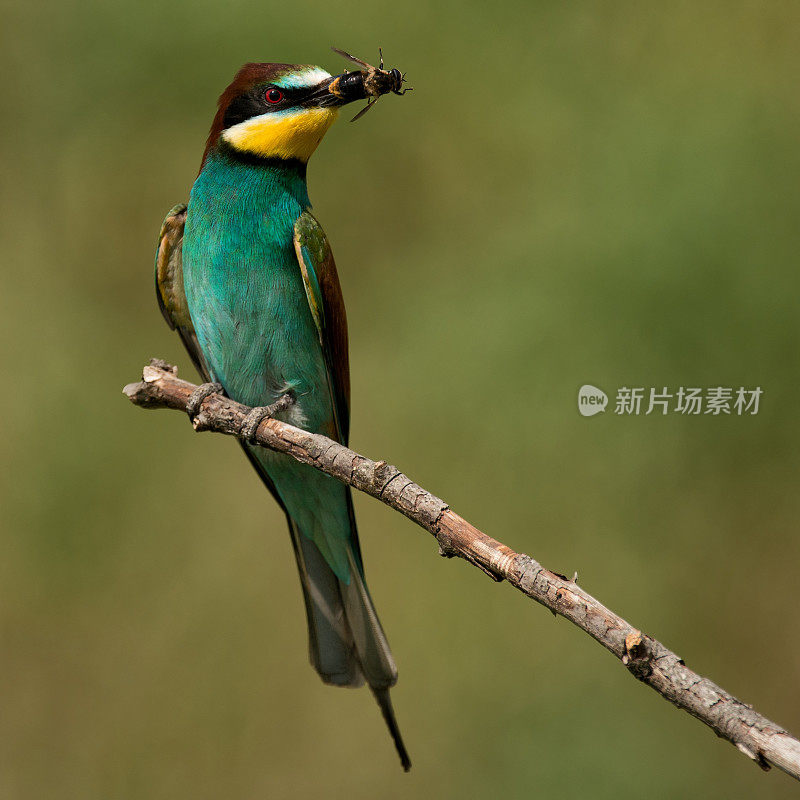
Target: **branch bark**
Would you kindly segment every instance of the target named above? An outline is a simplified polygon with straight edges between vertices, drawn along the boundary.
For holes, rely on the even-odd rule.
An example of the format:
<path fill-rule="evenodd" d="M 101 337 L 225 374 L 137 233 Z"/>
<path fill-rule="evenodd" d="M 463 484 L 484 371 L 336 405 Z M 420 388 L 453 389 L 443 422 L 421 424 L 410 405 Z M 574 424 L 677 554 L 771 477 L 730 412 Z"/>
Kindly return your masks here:
<path fill-rule="evenodd" d="M 273 418 L 267 418 L 257 427 L 253 442 L 312 466 L 395 509 L 432 534 L 438 542 L 440 555 L 461 557 L 497 581 L 505 580 L 528 597 L 573 623 L 606 648 L 637 678 L 682 710 L 693 715 L 767 771 L 773 764 L 800 781 L 800 741 L 717 685 L 688 668 L 679 656 L 608 609 L 572 580 L 546 569 L 530 556 L 515 551 L 480 531 L 449 508 L 442 500 L 417 485 L 395 467 L 383 461 L 373 461 L 324 436 L 305 431 Z M 123 391 L 134 404 L 148 408 L 171 408 L 185 411 L 187 402 L 197 386 L 176 377 L 176 368 L 156 359 L 144 369 L 141 382 L 127 385 Z M 250 408 L 216 393 L 204 399 L 192 423 L 196 431 L 206 430 L 237 436 Z"/>

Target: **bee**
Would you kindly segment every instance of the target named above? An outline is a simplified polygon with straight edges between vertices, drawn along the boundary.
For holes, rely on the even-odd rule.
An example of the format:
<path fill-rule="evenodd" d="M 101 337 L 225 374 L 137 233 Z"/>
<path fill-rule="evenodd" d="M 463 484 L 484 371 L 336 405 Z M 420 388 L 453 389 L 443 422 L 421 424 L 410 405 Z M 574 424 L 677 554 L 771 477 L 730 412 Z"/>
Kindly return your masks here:
<path fill-rule="evenodd" d="M 406 76 L 396 68 L 384 71 L 384 62 L 381 48 L 379 48 L 380 67 L 376 67 L 336 47 L 330 48 L 344 58 L 360 66 L 364 70 L 348 73 L 338 80 L 345 81 L 362 81 L 362 89 L 368 104 L 352 118 L 351 122 L 355 122 L 376 104 L 381 95 L 391 93 L 402 95 L 414 89 L 411 87 L 402 88 Z"/>

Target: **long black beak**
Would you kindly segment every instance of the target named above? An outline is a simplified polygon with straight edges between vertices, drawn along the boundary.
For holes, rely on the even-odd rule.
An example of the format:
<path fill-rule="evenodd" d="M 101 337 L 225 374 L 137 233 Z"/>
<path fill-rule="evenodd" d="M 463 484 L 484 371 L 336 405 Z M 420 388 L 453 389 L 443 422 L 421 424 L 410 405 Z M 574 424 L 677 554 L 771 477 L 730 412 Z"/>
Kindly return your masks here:
<path fill-rule="evenodd" d="M 363 73 L 357 70 L 332 77 L 324 81 L 315 88 L 305 100 L 304 104 L 321 107 L 338 107 L 357 100 L 364 100 L 367 96 Z"/>

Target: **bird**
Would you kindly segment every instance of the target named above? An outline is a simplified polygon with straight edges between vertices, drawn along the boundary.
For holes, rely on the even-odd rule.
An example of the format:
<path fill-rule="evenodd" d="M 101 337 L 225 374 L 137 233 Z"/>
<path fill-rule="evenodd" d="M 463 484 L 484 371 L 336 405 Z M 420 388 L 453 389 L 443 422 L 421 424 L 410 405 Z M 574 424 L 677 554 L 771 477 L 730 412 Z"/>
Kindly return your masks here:
<path fill-rule="evenodd" d="M 192 403 L 194 412 L 204 397 L 216 390 L 256 410 L 255 425 L 267 415 L 348 444 L 350 389 L 346 314 L 336 267 L 327 237 L 310 209 L 306 178 L 308 161 L 345 104 L 359 99 L 376 100 L 366 72 L 354 71 L 333 75 L 317 66 L 280 63 L 249 63 L 240 68 L 219 99 L 190 200 L 171 209 L 161 227 L 156 254 L 156 295 L 165 320 L 178 334 L 204 381 Z M 387 725 L 404 770 L 411 767 L 389 694 L 397 679 L 396 665 L 366 584 L 350 487 L 287 456 L 257 446 L 252 442 L 253 424 L 241 443 L 247 457 L 286 516 L 305 603 L 311 664 L 326 684 L 347 687 L 369 685 Z M 385 92 L 400 88 L 395 71 L 386 79 Z"/>

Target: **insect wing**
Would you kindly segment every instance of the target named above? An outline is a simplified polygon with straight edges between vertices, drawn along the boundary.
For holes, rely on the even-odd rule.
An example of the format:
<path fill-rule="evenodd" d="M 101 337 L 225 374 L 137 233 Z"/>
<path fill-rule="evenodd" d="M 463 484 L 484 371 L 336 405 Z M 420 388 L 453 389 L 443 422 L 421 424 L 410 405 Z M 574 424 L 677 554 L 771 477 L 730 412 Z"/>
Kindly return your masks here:
<path fill-rule="evenodd" d="M 358 112 L 350 121 L 353 122 L 357 121 L 378 102 L 377 98 L 371 101 L 368 101 L 367 105 Z"/>
<path fill-rule="evenodd" d="M 340 49 L 335 47 L 330 48 L 338 54 L 344 58 L 369 70 L 375 69 L 371 65 Z"/>

